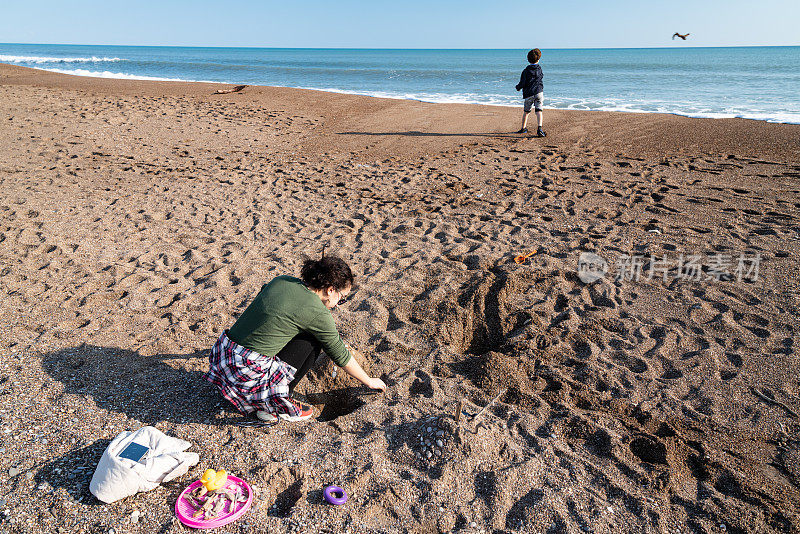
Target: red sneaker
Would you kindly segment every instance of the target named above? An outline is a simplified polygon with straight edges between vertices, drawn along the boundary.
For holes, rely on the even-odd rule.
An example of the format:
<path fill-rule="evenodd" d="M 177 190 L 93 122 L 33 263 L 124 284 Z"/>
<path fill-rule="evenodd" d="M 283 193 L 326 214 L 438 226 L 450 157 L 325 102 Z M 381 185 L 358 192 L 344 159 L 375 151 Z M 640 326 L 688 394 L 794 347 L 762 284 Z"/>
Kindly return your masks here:
<path fill-rule="evenodd" d="M 313 416 L 313 406 L 302 403 L 294 399 L 290 399 L 290 402 L 296 407 L 299 414 L 294 416 L 284 413 L 278 413 L 262 411 L 257 411 L 256 414 L 257 418 L 263 421 L 271 423 L 277 422 L 278 418 L 288 421 L 293 422 L 303 421 L 309 419 Z"/>

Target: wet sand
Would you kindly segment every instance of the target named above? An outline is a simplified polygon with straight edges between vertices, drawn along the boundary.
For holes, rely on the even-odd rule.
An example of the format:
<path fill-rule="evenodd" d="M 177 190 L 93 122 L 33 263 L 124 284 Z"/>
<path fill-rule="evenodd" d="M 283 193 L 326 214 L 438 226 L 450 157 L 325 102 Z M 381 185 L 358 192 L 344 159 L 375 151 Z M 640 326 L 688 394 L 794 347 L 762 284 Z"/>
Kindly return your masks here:
<path fill-rule="evenodd" d="M 93 79 L 0 65 L 0 428 L 0 531 L 22 532 L 183 532 L 172 511 L 176 497 L 192 477 L 111 505 L 101 505 L 88 493 L 88 481 L 105 446 L 118 432 L 148 424 L 193 443 L 202 463 L 190 473 L 198 478 L 206 468 L 224 468 L 255 485 L 255 506 L 229 532 L 793 532 L 800 531 L 800 377 L 797 353 L 800 270 L 800 126 L 731 119 L 692 119 L 668 115 L 545 110 L 545 139 L 517 135 L 521 110 L 493 106 L 433 104 L 281 88 L 249 87 L 239 94 L 211 95 L 223 85 Z M 324 244 L 352 263 L 360 289 L 335 317 L 345 339 L 367 355 L 365 367 L 391 384 L 387 396 L 369 394 L 324 360 L 299 390 L 318 410 L 314 422 L 251 428 L 202 378 L 208 349 L 271 277 L 297 273 L 305 257 L 318 255 Z M 580 253 L 589 251 L 608 260 L 608 274 L 589 284 L 577 272 Z M 332 483 L 351 493 L 345 507 L 325 505 L 321 489 Z M 515 255 L 531 252 L 525 264 L 514 263 Z"/>

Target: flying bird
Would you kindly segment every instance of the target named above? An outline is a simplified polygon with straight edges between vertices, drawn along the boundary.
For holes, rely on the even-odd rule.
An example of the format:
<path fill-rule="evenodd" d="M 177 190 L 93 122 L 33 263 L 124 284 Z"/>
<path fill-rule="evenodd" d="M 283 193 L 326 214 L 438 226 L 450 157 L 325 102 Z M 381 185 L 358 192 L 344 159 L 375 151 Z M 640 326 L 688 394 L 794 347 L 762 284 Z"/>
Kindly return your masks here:
<path fill-rule="evenodd" d="M 676 32 L 676 33 L 673 34 L 672 39 L 674 40 L 676 36 L 681 38 L 682 40 L 686 40 L 686 36 L 687 37 L 691 34 L 689 33 L 685 34 L 681 34 Z"/>

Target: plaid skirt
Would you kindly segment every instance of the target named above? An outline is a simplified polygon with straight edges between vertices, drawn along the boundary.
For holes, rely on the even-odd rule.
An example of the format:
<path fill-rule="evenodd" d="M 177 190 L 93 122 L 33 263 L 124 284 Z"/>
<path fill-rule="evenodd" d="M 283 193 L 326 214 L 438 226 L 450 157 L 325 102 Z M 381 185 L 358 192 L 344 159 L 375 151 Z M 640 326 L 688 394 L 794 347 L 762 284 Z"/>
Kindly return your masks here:
<path fill-rule="evenodd" d="M 293 379 L 297 369 L 274 356 L 266 356 L 237 344 L 229 338 L 227 330 L 222 333 L 212 349 L 209 357 L 210 368 L 204 377 L 219 388 L 223 396 L 241 412 L 247 414 L 257 411 L 266 411 L 272 413 L 283 413 L 293 416 L 299 415 L 298 409 L 289 399 L 289 384 Z"/>

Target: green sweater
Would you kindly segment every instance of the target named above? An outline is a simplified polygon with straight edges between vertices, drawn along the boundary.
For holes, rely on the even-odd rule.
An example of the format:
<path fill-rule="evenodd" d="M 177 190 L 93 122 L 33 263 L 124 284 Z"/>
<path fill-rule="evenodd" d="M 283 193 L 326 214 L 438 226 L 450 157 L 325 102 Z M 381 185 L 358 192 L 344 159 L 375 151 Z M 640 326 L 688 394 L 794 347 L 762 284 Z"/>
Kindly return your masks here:
<path fill-rule="evenodd" d="M 290 276 L 278 276 L 262 287 L 261 291 L 229 330 L 228 337 L 238 344 L 266 356 L 275 356 L 293 338 L 302 332 L 306 332 L 312 335 L 320 342 L 325 353 L 339 366 L 345 366 L 352 356 L 340 337 L 331 314 L 319 297 L 305 286 L 301 280 Z"/>

